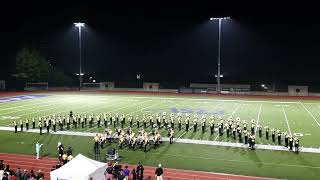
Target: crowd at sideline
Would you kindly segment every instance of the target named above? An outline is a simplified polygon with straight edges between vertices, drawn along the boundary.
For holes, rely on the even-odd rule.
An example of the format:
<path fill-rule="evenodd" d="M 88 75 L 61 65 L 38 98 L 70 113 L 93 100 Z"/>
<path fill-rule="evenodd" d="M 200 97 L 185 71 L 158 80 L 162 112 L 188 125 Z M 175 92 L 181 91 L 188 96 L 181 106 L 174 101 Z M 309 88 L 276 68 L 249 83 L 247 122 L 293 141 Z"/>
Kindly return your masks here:
<path fill-rule="evenodd" d="M 44 173 L 40 170 L 39 170 L 36 172 L 33 171 L 35 170 L 30 170 L 30 171 L 26 169 L 22 170 L 21 168 L 17 168 L 16 170 L 11 169 L 9 164 L 5 164 L 3 160 L 0 160 L 0 180 L 44 180 Z"/>
<path fill-rule="evenodd" d="M 123 170 L 121 167 L 121 165 L 119 165 L 116 163 L 109 162 L 104 174 L 105 174 L 105 180 L 143 180 L 144 176 L 144 169 L 143 165 L 139 162 L 136 168 L 134 168 L 131 170 L 129 169 L 127 165 L 126 164 Z M 155 171 L 155 174 L 154 174 L 157 180 L 162 180 L 163 178 L 163 170 L 161 164 L 159 164 Z"/>

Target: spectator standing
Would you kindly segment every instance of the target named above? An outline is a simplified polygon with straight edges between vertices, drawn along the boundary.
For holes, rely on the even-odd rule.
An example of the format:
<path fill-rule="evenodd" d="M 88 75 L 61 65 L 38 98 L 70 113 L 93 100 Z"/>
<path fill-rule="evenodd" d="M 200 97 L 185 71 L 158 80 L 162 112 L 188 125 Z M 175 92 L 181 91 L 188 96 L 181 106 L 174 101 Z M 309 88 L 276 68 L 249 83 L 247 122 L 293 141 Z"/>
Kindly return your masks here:
<path fill-rule="evenodd" d="M 68 157 L 70 155 L 72 155 L 72 148 L 70 147 L 68 147 L 67 152 Z"/>
<path fill-rule="evenodd" d="M 29 180 L 30 179 L 30 175 L 26 169 L 25 168 L 22 174 L 22 180 Z"/>
<path fill-rule="evenodd" d="M 9 180 L 8 173 L 6 172 L 4 172 L 2 179 L 3 180 Z"/>
<path fill-rule="evenodd" d="M 22 173 L 20 168 L 18 168 L 15 173 L 16 179 L 18 180 L 22 180 Z"/>
<path fill-rule="evenodd" d="M 39 142 L 37 142 L 36 145 L 36 158 L 38 161 L 40 154 L 41 148 L 43 145 L 44 144 L 39 144 Z"/>
<path fill-rule="evenodd" d="M 63 153 L 62 158 L 63 164 L 66 164 L 67 162 L 67 160 L 68 156 L 66 152 L 64 152 L 64 155 Z"/>
<path fill-rule="evenodd" d="M 129 170 L 127 165 L 126 165 L 124 170 L 123 171 L 123 175 L 124 175 L 126 180 L 129 180 L 130 171 Z"/>
<path fill-rule="evenodd" d="M 0 179 L 2 180 L 4 175 L 4 170 L 0 170 Z"/>
<path fill-rule="evenodd" d="M 126 179 L 124 174 L 123 171 L 118 175 L 117 180 L 125 180 Z"/>
<path fill-rule="evenodd" d="M 137 180 L 143 180 L 143 175 L 144 169 L 143 165 L 139 162 L 139 163 L 136 169 L 138 170 L 136 170 L 137 176 Z"/>
<path fill-rule="evenodd" d="M 40 170 L 38 170 L 37 179 L 39 180 L 40 179 L 44 179 L 44 175 L 42 171 Z"/>
<path fill-rule="evenodd" d="M 29 180 L 36 180 L 36 176 L 33 174 L 32 174 Z"/>
<path fill-rule="evenodd" d="M 155 172 L 155 177 L 156 175 L 157 180 L 163 180 L 162 175 L 163 177 L 163 170 L 161 166 L 161 164 L 159 164 L 158 167 Z"/>
<path fill-rule="evenodd" d="M 136 180 L 137 179 L 137 175 L 135 169 L 133 169 L 131 173 L 132 175 L 132 180 Z"/>
<path fill-rule="evenodd" d="M 5 166 L 2 159 L 1 161 L 0 159 L 0 170 L 4 170 Z"/>
<path fill-rule="evenodd" d="M 113 168 L 110 164 L 106 169 L 105 174 L 106 180 L 113 180 Z"/>
<path fill-rule="evenodd" d="M 13 171 L 11 169 L 9 176 L 9 180 L 17 180 L 17 178 L 15 176 Z"/>

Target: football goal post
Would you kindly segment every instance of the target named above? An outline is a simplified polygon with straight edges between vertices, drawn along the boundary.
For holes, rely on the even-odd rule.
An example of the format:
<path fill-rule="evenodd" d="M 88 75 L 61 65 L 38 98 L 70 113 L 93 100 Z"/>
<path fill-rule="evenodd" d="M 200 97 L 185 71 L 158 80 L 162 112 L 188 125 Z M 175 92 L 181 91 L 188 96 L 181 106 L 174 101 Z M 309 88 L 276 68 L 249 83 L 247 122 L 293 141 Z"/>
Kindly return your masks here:
<path fill-rule="evenodd" d="M 97 83 L 83 83 L 83 86 L 82 86 L 84 90 L 110 90 L 114 88 L 114 82 L 101 82 Z"/>
<path fill-rule="evenodd" d="M 48 82 L 44 82 L 30 83 L 27 82 L 25 85 L 25 90 L 30 90 L 28 91 L 37 90 L 48 90 Z"/>

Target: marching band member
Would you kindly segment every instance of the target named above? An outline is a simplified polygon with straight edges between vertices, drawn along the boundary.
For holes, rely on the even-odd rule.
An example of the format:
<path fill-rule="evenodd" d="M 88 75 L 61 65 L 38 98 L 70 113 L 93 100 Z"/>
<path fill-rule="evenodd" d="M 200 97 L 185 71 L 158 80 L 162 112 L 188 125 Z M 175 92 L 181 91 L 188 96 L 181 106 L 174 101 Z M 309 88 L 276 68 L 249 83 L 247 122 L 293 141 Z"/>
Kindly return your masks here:
<path fill-rule="evenodd" d="M 129 123 L 130 129 L 132 127 L 132 123 L 133 117 L 131 114 L 129 117 Z"/>
<path fill-rule="evenodd" d="M 121 125 L 122 129 L 125 123 L 125 116 L 126 115 L 122 114 L 121 119 Z"/>
<path fill-rule="evenodd" d="M 295 137 L 294 140 L 295 148 L 295 152 L 298 153 L 299 153 L 299 142 L 300 144 L 298 137 Z"/>
<path fill-rule="evenodd" d="M 116 113 L 116 120 L 117 126 L 119 123 L 119 115 L 120 114 Z"/>
<path fill-rule="evenodd" d="M 275 131 L 273 127 L 271 130 L 272 138 L 272 142 L 275 143 Z"/>
<path fill-rule="evenodd" d="M 60 131 L 63 131 L 63 122 L 61 118 L 59 118 L 59 121 Z"/>
<path fill-rule="evenodd" d="M 114 129 L 116 126 L 116 116 L 113 116 L 112 118 Z"/>
<path fill-rule="evenodd" d="M 189 115 L 187 113 L 185 122 L 186 126 L 186 131 L 188 131 L 189 127 L 190 119 Z"/>
<path fill-rule="evenodd" d="M 110 124 L 111 126 L 113 121 L 111 120 L 113 120 L 112 115 L 112 113 L 111 112 L 108 113 L 109 119 Z"/>
<path fill-rule="evenodd" d="M 84 123 L 87 124 L 87 114 L 84 114 Z"/>
<path fill-rule="evenodd" d="M 251 134 L 255 134 L 255 123 L 251 123 Z M 253 120 L 252 120 L 253 122 L 255 121 Z"/>
<path fill-rule="evenodd" d="M 259 126 L 257 127 L 259 131 L 259 136 L 261 139 L 262 135 L 262 126 L 261 125 L 257 125 Z"/>
<path fill-rule="evenodd" d="M 265 126 L 266 132 L 265 133 L 267 141 L 269 138 L 269 127 L 267 126 Z"/>
<path fill-rule="evenodd" d="M 42 135 L 42 122 L 41 119 L 38 123 L 39 128 L 40 132 L 40 135 Z"/>
<path fill-rule="evenodd" d="M 177 120 L 178 118 L 178 128 L 180 132 L 181 129 L 181 116 L 178 116 Z"/>
<path fill-rule="evenodd" d="M 173 142 L 173 138 L 174 132 L 173 128 L 170 128 L 168 133 L 170 144 L 174 143 Z"/>
<path fill-rule="evenodd" d="M 81 118 L 80 122 L 81 120 L 81 124 L 82 128 L 84 128 L 84 124 L 85 124 L 84 118 Z"/>
<path fill-rule="evenodd" d="M 104 123 L 104 127 L 107 128 L 107 116 L 105 112 L 103 115 L 104 116 L 103 119 Z"/>
<path fill-rule="evenodd" d="M 201 121 L 202 125 L 202 133 L 204 134 L 206 126 L 206 118 L 204 114 L 202 117 L 202 123 Z"/>
<path fill-rule="evenodd" d="M 29 128 L 29 121 L 27 117 L 26 119 L 26 128 L 27 132 Z"/>
<path fill-rule="evenodd" d="M 136 115 L 136 119 L 137 127 L 140 128 L 140 124 L 139 115 Z"/>
<path fill-rule="evenodd" d="M 53 131 L 56 132 L 56 120 L 54 118 L 52 121 L 53 127 Z"/>
<path fill-rule="evenodd" d="M 210 128 L 210 134 L 213 135 L 214 133 L 214 122 L 215 120 L 213 115 L 211 115 Z"/>
<path fill-rule="evenodd" d="M 147 115 L 143 114 L 143 123 L 144 129 L 146 129 L 147 119 L 146 120 L 146 116 Z"/>
<path fill-rule="evenodd" d="M 197 130 L 198 119 L 197 118 L 197 114 L 194 115 L 193 124 L 194 132 L 198 131 Z"/>
<path fill-rule="evenodd" d="M 285 141 L 285 147 L 288 147 L 289 141 L 289 136 L 286 131 L 285 133 L 284 131 Z"/>
<path fill-rule="evenodd" d="M 14 123 L 15 133 L 17 133 L 17 122 L 15 121 L 14 120 L 13 125 Z"/>
<path fill-rule="evenodd" d="M 281 136 L 282 134 L 280 130 L 278 128 L 277 132 L 278 138 L 278 145 L 281 145 Z"/>
<path fill-rule="evenodd" d="M 156 113 L 157 125 L 160 130 L 161 128 L 161 117 L 157 114 Z"/>
<path fill-rule="evenodd" d="M 20 129 L 22 133 L 23 131 L 23 122 L 24 121 L 20 120 Z"/>

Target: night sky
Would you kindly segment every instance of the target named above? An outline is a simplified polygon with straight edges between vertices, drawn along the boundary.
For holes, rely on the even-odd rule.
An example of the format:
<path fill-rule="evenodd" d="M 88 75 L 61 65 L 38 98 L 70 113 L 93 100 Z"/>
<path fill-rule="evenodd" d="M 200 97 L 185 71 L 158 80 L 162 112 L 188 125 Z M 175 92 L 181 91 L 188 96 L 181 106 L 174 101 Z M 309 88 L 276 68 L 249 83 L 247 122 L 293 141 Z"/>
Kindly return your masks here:
<path fill-rule="evenodd" d="M 79 21 L 87 23 L 82 35 L 83 49 L 83 71 L 94 76 L 99 81 L 111 80 L 122 81 L 135 81 L 137 72 L 141 74 L 143 81 L 188 83 L 189 82 L 200 82 L 215 83 L 214 75 L 217 71 L 218 22 L 208 21 L 210 17 L 230 16 L 232 20 L 222 21 L 222 54 L 221 61 L 222 65 L 223 83 L 270 83 L 305 84 L 320 85 L 320 79 L 317 72 L 320 64 L 320 21 L 313 15 L 317 12 L 311 8 L 297 7 L 293 9 L 285 5 L 278 6 L 274 4 L 255 4 L 254 8 L 247 4 L 202 4 L 189 1 L 178 1 L 165 4 L 161 4 L 157 1 L 148 4 L 122 1 L 117 4 L 113 3 L 97 4 L 80 3 L 76 4 L 60 3 L 41 4 L 37 6 L 33 4 L 24 4 L 3 6 L 1 14 L 1 51 L 0 55 L 1 63 L 0 79 L 8 79 L 13 70 L 16 52 L 23 47 L 34 47 L 40 49 L 41 54 L 51 61 L 54 66 L 69 74 L 74 74 L 79 71 L 78 40 L 77 28 L 72 23 Z"/>

